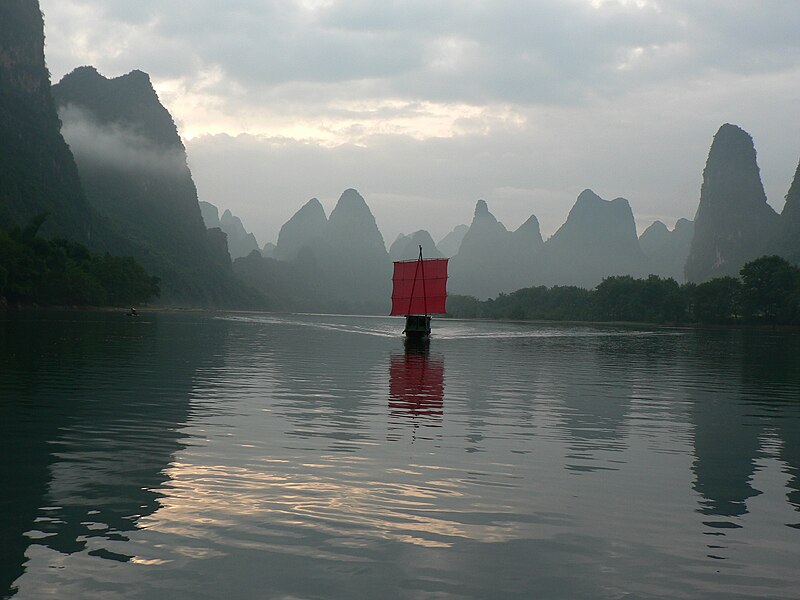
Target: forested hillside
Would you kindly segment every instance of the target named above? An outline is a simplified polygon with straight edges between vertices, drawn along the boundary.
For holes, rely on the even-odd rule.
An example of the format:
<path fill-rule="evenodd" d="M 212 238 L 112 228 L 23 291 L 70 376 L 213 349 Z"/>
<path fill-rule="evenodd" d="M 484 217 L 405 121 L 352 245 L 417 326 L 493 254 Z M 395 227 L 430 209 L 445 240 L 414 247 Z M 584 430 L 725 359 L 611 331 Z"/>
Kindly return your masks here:
<path fill-rule="evenodd" d="M 25 227 L 14 226 L 9 231 L 0 231 L 0 306 L 34 305 L 47 306 L 130 306 L 142 304 L 159 296 L 158 278 L 149 275 L 133 258 L 93 254 L 83 245 L 66 239 L 44 239 L 37 234 L 46 220 L 45 214 L 33 218 Z"/>

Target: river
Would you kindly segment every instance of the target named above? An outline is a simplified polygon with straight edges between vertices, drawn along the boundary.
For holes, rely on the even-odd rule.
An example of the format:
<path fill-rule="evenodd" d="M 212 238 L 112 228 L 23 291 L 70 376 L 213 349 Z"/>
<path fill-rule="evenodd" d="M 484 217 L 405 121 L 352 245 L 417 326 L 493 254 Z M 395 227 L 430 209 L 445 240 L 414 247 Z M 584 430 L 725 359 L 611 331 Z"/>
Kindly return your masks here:
<path fill-rule="evenodd" d="M 0 499 L 0 596 L 18 599 L 61 598 L 455 599 L 798 598 L 800 572 L 800 335 L 787 332 L 677 329 L 435 320 L 430 344 L 405 346 L 401 320 L 391 318 L 223 313 L 144 313 L 135 319 L 121 313 L 32 311 L 0 314 L 0 463 L 4 491 Z"/>

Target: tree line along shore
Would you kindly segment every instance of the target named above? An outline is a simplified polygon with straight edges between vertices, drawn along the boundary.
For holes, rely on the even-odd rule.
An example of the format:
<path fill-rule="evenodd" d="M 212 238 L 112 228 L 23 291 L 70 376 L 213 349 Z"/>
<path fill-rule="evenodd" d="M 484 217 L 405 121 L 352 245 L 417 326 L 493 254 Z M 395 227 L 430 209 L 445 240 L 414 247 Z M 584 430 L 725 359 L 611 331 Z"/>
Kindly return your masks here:
<path fill-rule="evenodd" d="M 607 277 L 592 290 L 575 286 L 529 287 L 482 301 L 470 296 L 452 295 L 448 300 L 448 316 L 458 318 L 595 322 L 633 322 L 663 324 L 762 325 L 800 325 L 800 268 L 773 254 L 745 263 L 737 277 L 719 277 L 700 284 L 679 284 L 673 279 L 652 275 L 641 280 L 628 275 Z M 128 306 L 144 304 L 160 295 L 158 278 L 151 276 L 134 258 L 92 254 L 84 245 L 61 239 L 45 239 L 37 235 L 47 215 L 39 215 L 26 225 L 0 232 L 0 307 L 33 306 Z"/>
<path fill-rule="evenodd" d="M 37 234 L 47 218 L 44 214 L 34 218 L 24 227 L 16 226 L 0 233 L 0 306 L 130 306 L 145 303 L 159 296 L 158 278 L 150 275 L 134 258 L 94 254 L 85 246 L 73 241 L 62 239 L 45 239 Z"/>
<path fill-rule="evenodd" d="M 574 286 L 530 287 L 482 301 L 470 296 L 452 295 L 448 300 L 448 316 L 461 318 L 603 322 L 632 322 L 662 324 L 755 325 L 800 325 L 800 269 L 779 256 L 762 256 L 744 265 L 738 277 L 728 276 L 716 278 L 700 284 L 689 283 L 679 284 L 673 279 L 654 275 L 641 279 L 625 276 L 609 276 L 592 290 Z"/>

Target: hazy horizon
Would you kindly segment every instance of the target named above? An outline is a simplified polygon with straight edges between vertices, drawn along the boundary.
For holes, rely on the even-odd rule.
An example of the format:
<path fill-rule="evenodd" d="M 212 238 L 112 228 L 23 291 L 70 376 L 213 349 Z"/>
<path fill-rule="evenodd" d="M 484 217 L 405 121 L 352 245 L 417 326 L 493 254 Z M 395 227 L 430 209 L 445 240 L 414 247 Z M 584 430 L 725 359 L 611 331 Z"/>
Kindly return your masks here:
<path fill-rule="evenodd" d="M 395 6 L 329 0 L 270 3 L 234 0 L 222 11 L 212 2 L 131 4 L 120 0 L 42 0 L 47 38 L 46 58 L 54 83 L 78 65 L 92 64 L 109 78 L 140 68 L 150 74 L 161 99 L 174 116 L 186 144 L 200 199 L 236 213 L 261 244 L 276 240 L 281 225 L 311 197 L 318 197 L 329 214 L 343 189 L 356 187 L 369 203 L 388 247 L 398 234 L 427 228 L 437 241 L 458 224 L 470 222 L 476 200 L 485 199 L 494 215 L 512 230 L 536 213 L 546 239 L 563 223 L 579 192 L 589 187 L 604 198 L 624 197 L 630 201 L 640 232 L 658 218 L 672 228 L 677 219 L 695 217 L 704 162 L 714 133 L 725 122 L 737 123 L 754 137 L 768 200 L 779 213 L 800 155 L 800 40 L 796 37 L 800 16 L 789 0 L 756 5 L 718 0 L 703 3 L 609 0 L 461 5 L 453 2 L 407 3 Z"/>

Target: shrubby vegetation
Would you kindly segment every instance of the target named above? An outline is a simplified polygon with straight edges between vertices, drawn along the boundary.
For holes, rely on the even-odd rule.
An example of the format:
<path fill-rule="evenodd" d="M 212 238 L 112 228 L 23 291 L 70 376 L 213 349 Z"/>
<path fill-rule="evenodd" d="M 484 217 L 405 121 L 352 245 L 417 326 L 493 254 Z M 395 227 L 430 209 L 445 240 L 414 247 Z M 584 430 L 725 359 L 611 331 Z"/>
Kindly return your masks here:
<path fill-rule="evenodd" d="M 738 277 L 722 277 L 700 284 L 679 284 L 672 278 L 665 279 L 652 275 L 645 279 L 635 279 L 629 276 L 608 277 L 593 290 L 569 286 L 527 288 L 484 301 L 467 296 L 451 296 L 448 300 L 449 316 L 468 318 L 482 318 L 589 321 L 626 321 L 630 322 L 728 324 L 739 323 L 762 324 L 800 324 L 800 269 L 779 256 L 764 256 L 744 265 Z"/>
<path fill-rule="evenodd" d="M 0 231 L 0 304 L 72 305 L 87 306 L 128 306 L 143 303 L 159 295 L 158 279 L 149 275 L 133 258 L 93 255 L 85 246 L 64 239 L 48 240 L 37 235 L 47 215 L 40 215 L 31 220 L 24 228 L 16 226 L 7 231 Z"/>

